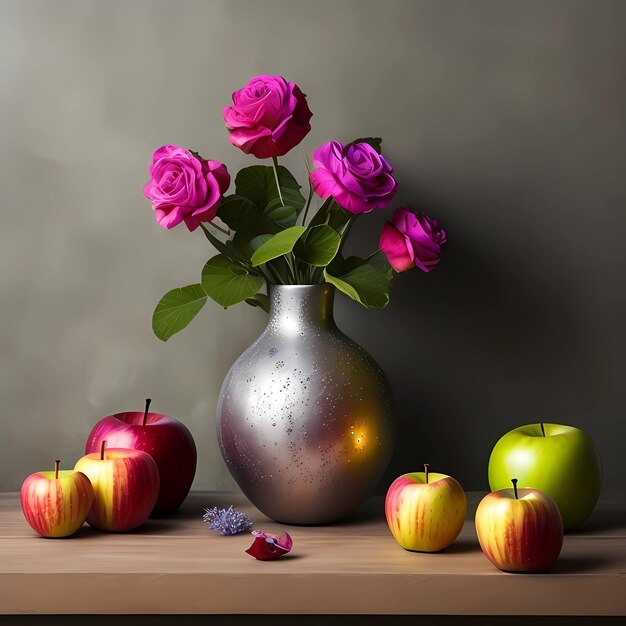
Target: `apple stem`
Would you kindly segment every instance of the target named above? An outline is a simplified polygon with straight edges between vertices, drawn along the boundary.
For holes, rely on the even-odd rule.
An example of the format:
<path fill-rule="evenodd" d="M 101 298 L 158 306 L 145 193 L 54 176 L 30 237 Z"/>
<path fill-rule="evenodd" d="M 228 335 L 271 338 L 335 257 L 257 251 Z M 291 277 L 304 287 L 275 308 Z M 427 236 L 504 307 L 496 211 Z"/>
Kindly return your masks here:
<path fill-rule="evenodd" d="M 514 491 L 515 499 L 518 499 L 518 495 L 517 486 L 518 479 L 515 478 L 510 481 L 512 482 Z"/>
<path fill-rule="evenodd" d="M 429 464 L 424 464 L 425 476 L 425 481 L 427 485 L 429 482 Z"/>
<path fill-rule="evenodd" d="M 58 459 L 54 461 L 55 467 L 54 469 L 55 473 L 55 480 L 58 479 L 59 470 L 60 460 L 59 461 Z"/>
<path fill-rule="evenodd" d="M 106 439 L 101 442 L 100 459 L 100 460 L 104 460 L 104 456 L 106 443 Z"/>
<path fill-rule="evenodd" d="M 543 437 L 545 437 L 546 436 L 544 427 L 544 423 L 542 422 L 541 421 L 540 426 Z"/>
<path fill-rule="evenodd" d="M 142 426 L 146 426 L 146 423 L 148 415 L 149 407 L 151 402 L 151 398 L 147 398 L 145 402 L 145 409 L 143 417 L 143 421 Z"/>

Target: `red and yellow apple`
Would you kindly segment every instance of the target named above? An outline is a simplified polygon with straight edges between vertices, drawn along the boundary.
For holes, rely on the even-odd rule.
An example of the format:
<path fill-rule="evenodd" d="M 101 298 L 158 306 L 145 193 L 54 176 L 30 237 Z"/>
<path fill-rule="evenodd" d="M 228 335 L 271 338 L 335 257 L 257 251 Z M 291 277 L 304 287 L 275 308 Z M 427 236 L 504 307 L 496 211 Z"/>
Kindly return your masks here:
<path fill-rule="evenodd" d="M 513 487 L 495 491 L 485 496 L 479 504 L 476 512 L 475 521 L 476 530 L 482 551 L 497 568 L 509 572 L 523 572 L 542 571 L 548 569 L 557 559 L 561 550 L 563 541 L 563 523 L 558 507 L 552 498 L 539 490 L 527 488 L 517 488 L 517 479 L 512 479 Z"/>
<path fill-rule="evenodd" d="M 537 423 L 519 427 L 504 435 L 496 444 L 489 459 L 488 474 L 491 491 L 508 487 L 511 475 L 519 478 L 519 486 L 536 489 L 548 494 L 556 503 L 562 516 L 565 531 L 574 529 L 582 524 L 592 512 L 599 496 L 602 479 L 600 459 L 597 449 L 590 437 L 580 429 L 570 426 L 551 423 Z"/>
<path fill-rule="evenodd" d="M 160 473 L 160 489 L 153 513 L 159 515 L 171 513 L 180 506 L 189 492 L 195 473 L 197 456 L 195 443 L 190 432 L 182 423 L 167 415 L 148 412 L 150 400 L 146 400 L 146 411 L 120 413 L 103 418 L 94 427 L 89 435 L 85 450 L 86 454 L 98 452 L 104 439 L 110 447 L 140 450 L 147 453 L 154 459 Z"/>
<path fill-rule="evenodd" d="M 456 539 L 464 524 L 467 504 L 465 494 L 460 484 L 452 477 L 438 473 L 430 473 L 426 464 L 425 471 L 410 473 L 401 476 L 394 481 L 387 492 L 385 504 L 385 513 L 389 527 L 396 541 L 404 548 L 411 551 L 434 552 L 444 549 Z"/>
<path fill-rule="evenodd" d="M 94 500 L 92 508 L 87 517 L 87 522 L 92 526 L 102 530 L 119 532 L 132 530 L 142 525 L 150 515 L 159 494 L 159 474 L 156 464 L 149 454 L 142 451 L 118 448 L 105 448 L 106 442 L 102 441 L 100 452 L 86 455 L 77 461 L 75 469 L 84 473 L 91 481 L 94 491 Z"/>
<path fill-rule="evenodd" d="M 94 501 L 94 493 L 91 483 L 85 474 L 79 471 L 65 470 L 59 470 L 59 463 L 57 459 L 54 471 L 43 471 L 32 474 L 25 479 L 21 487 L 20 496 L 22 510 L 27 522 L 36 532 L 45 537 L 66 537 L 75 533 L 85 521 Z"/>

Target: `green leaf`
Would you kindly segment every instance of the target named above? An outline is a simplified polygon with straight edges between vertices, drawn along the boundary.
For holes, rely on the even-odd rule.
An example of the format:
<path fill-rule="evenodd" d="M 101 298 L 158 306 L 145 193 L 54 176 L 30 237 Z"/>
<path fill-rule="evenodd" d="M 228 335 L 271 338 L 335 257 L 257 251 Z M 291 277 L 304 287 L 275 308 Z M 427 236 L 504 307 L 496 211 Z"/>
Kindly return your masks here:
<path fill-rule="evenodd" d="M 389 281 L 383 272 L 375 268 L 359 257 L 349 257 L 346 261 L 339 257 L 334 260 L 331 266 L 324 270 L 325 280 L 331 284 L 354 300 L 369 308 L 383 308 L 387 305 L 389 300 L 388 291 Z"/>
<path fill-rule="evenodd" d="M 219 218 L 229 226 L 233 230 L 237 231 L 249 228 L 251 223 L 255 221 L 259 215 L 259 211 L 253 202 L 249 199 L 245 197 L 234 194 L 225 197 L 222 201 L 217 214 Z"/>
<path fill-rule="evenodd" d="M 264 243 L 256 250 L 252 256 L 251 260 L 253 267 L 260 265 L 278 257 L 282 256 L 291 252 L 296 242 L 307 229 L 303 226 L 294 226 L 280 232 Z"/>
<path fill-rule="evenodd" d="M 242 231 L 235 233 L 232 239 L 226 242 L 226 246 L 230 253 L 228 256 L 243 259 L 248 264 L 253 251 L 250 245 L 250 235 Z"/>
<path fill-rule="evenodd" d="M 287 168 L 283 166 L 278 166 L 278 175 L 281 191 L 285 205 L 294 207 L 298 213 L 304 208 L 306 202 L 304 197 L 300 192 L 301 187 Z M 273 198 L 278 197 L 273 169 L 268 167 L 270 171 L 271 179 L 270 187 L 271 195 L 268 199 L 268 203 Z"/>
<path fill-rule="evenodd" d="M 381 150 L 382 138 L 376 137 L 367 137 L 365 138 L 359 138 L 349 143 L 351 145 L 360 143 L 364 143 L 368 144 L 374 148 L 378 154 L 381 154 Z"/>
<path fill-rule="evenodd" d="M 244 231 L 240 231 L 234 234 L 234 238 L 226 244 L 239 256 L 245 258 L 247 264 L 250 264 L 250 260 L 255 250 L 273 237 L 273 234 L 264 234 L 253 237 L 252 234 Z M 275 259 L 264 266 L 262 273 L 264 277 L 272 282 L 281 283 L 285 282 L 289 279 L 284 275 L 284 267 L 279 263 L 285 259 Z"/>
<path fill-rule="evenodd" d="M 273 237 L 273 233 L 254 236 L 254 234 L 246 231 L 239 231 L 234 234 L 232 239 L 226 243 L 227 247 L 231 250 L 234 255 L 245 260 L 249 264 L 253 252 L 261 245 Z"/>
<path fill-rule="evenodd" d="M 260 246 L 271 240 L 274 235 L 272 234 L 262 234 L 253 238 L 249 243 L 250 246 L 254 253 Z"/>
<path fill-rule="evenodd" d="M 258 293 L 254 296 L 246 299 L 245 302 L 250 305 L 254 307 L 259 307 L 267 313 L 269 313 L 270 307 L 270 302 L 269 298 L 266 294 Z"/>
<path fill-rule="evenodd" d="M 328 225 L 323 224 L 317 226 L 309 227 L 297 242 L 294 248 L 294 254 L 304 262 L 317 267 L 325 267 L 333 260 L 339 249 L 341 242 L 341 238 L 339 234 Z"/>
<path fill-rule="evenodd" d="M 223 242 L 214 234 L 210 231 L 211 224 L 206 225 L 201 222 L 200 225 L 206 237 L 217 250 L 221 253 L 232 259 L 233 254 L 233 250 L 229 249 L 228 242 Z"/>
<path fill-rule="evenodd" d="M 287 205 L 283 206 L 280 201 L 280 198 L 275 198 L 269 201 L 264 210 L 264 215 L 271 220 L 285 227 L 289 227 L 295 225 L 298 215 L 298 211 L 292 206 Z"/>
<path fill-rule="evenodd" d="M 273 180 L 273 173 L 271 167 L 257 165 L 241 169 L 236 176 L 235 184 L 236 194 L 247 198 L 253 202 L 258 209 L 263 210 L 269 200 L 268 191 Z M 274 190 L 276 188 L 274 182 Z"/>
<path fill-rule="evenodd" d="M 277 233 L 297 218 L 297 214 L 293 207 L 285 208 L 278 202 L 278 207 L 272 211 L 261 212 L 252 201 L 245 197 L 234 194 L 225 198 L 218 211 L 218 216 L 228 225 L 230 229 L 239 232 L 253 233 L 264 232 Z"/>
<path fill-rule="evenodd" d="M 163 341 L 167 341 L 171 336 L 185 328 L 205 304 L 207 296 L 200 284 L 194 284 L 168 291 L 161 299 L 154 310 L 152 320 L 152 326 L 154 334 Z"/>
<path fill-rule="evenodd" d="M 259 210 L 264 212 L 269 202 L 279 197 L 274 174 L 273 167 L 255 165 L 240 170 L 235 179 L 236 194 L 247 198 L 253 202 Z M 298 213 L 305 206 L 305 199 L 300 192 L 300 186 L 290 172 L 284 166 L 278 166 L 278 176 L 282 195 L 285 205 L 294 207 Z"/>
<path fill-rule="evenodd" d="M 216 255 L 207 262 L 202 271 L 201 285 L 205 293 L 215 301 L 222 306 L 227 307 L 254 296 L 263 284 L 263 279 L 259 276 L 249 273 L 245 268 L 222 255 Z"/>
<path fill-rule="evenodd" d="M 386 277 L 389 282 L 393 277 L 393 269 L 387 260 L 382 250 L 378 250 L 376 253 L 367 259 L 367 263 L 382 272 Z"/>
<path fill-rule="evenodd" d="M 322 224 L 327 224 L 337 232 L 341 232 L 353 216 L 353 214 L 344 209 L 337 204 L 332 197 L 328 197 L 311 220 L 309 225 L 314 226 Z"/>

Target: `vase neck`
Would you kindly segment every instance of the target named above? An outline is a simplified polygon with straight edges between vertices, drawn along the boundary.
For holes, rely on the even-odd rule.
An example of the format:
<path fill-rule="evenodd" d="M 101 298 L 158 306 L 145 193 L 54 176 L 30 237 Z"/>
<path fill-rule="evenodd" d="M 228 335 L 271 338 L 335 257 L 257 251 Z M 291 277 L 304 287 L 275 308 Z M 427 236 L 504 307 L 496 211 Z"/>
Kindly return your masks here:
<path fill-rule="evenodd" d="M 334 297 L 334 286 L 326 283 L 315 285 L 270 285 L 269 291 L 270 301 L 270 310 L 268 327 L 281 332 L 304 335 L 314 327 L 334 327 L 333 309 Z"/>

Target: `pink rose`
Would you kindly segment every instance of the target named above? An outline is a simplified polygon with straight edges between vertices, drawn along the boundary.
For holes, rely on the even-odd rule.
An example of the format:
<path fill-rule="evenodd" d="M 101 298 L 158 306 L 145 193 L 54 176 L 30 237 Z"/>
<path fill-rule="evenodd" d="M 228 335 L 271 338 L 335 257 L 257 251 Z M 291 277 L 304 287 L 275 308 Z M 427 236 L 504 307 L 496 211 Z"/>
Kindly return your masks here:
<path fill-rule="evenodd" d="M 184 221 L 190 231 L 194 230 L 203 222 L 209 222 L 215 218 L 223 194 L 230 184 L 230 176 L 224 164 L 214 160 L 205 160 L 192 154 L 186 149 L 173 145 L 166 145 L 155 150 L 149 171 L 151 178 L 144 187 L 144 194 L 152 203 L 157 222 L 164 228 L 171 229 Z"/>
<path fill-rule="evenodd" d="M 350 144 L 344 147 L 340 142 L 332 141 L 316 149 L 313 154 L 313 164 L 318 167 L 311 172 L 310 179 L 316 193 L 324 199 L 332 196 L 336 203 L 353 214 L 365 213 L 377 208 L 383 208 L 390 204 L 396 192 L 398 184 L 392 175 L 392 168 L 382 155 L 378 154 L 374 148 L 366 143 Z"/>
<path fill-rule="evenodd" d="M 311 129 L 309 121 L 312 115 L 307 103 L 306 97 L 295 83 L 288 82 L 280 76 L 260 75 L 250 79 L 245 87 L 232 93 L 233 106 L 224 107 L 223 115 L 226 126 L 230 132 L 230 142 L 247 154 L 251 153 L 259 159 L 281 156 L 301 142 Z"/>
<path fill-rule="evenodd" d="M 441 251 L 439 247 L 446 242 L 446 235 L 444 230 L 440 228 L 437 221 L 420 212 L 412 212 L 405 208 L 399 208 L 394 212 L 393 223 L 388 222 L 384 225 L 379 244 L 389 263 L 399 273 L 415 266 L 426 272 L 431 270 L 439 263 Z"/>

